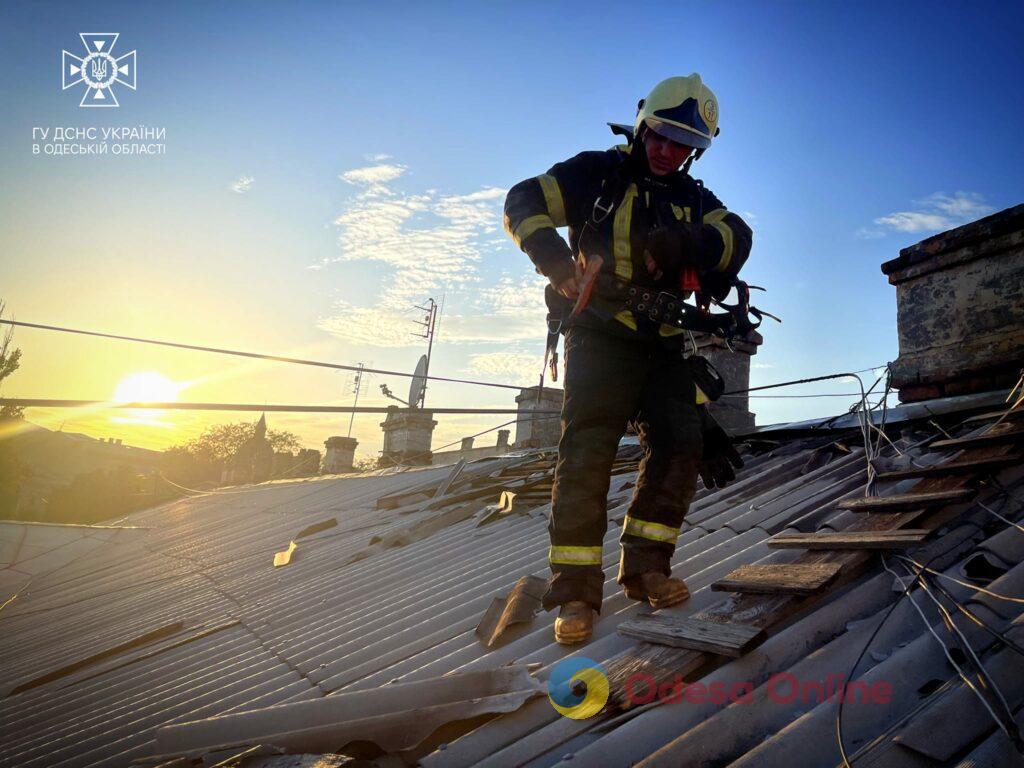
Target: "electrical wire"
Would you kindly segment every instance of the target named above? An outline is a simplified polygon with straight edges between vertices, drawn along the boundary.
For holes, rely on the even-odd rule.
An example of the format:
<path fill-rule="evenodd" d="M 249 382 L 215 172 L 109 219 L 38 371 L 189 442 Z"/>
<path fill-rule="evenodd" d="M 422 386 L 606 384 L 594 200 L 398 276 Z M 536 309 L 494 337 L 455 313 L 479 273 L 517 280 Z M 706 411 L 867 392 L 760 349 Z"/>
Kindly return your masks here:
<path fill-rule="evenodd" d="M 900 580 L 903 590 L 887 611 L 870 635 L 854 661 L 846 676 L 846 680 L 853 680 L 858 667 L 882 629 L 891 617 L 904 598 L 908 596 L 913 584 L 906 585 Z M 852 764 L 845 748 L 842 731 L 842 723 L 844 702 L 841 697 L 838 702 L 834 724 L 835 737 L 844 768 L 853 768 Z M 1017 499 L 1009 490 L 993 479 L 993 483 L 1003 494 L 1007 498 Z M 943 553 L 937 552 L 923 564 L 926 568 Z M 909 451 L 931 440 L 930 436 L 908 447 Z M 884 555 L 882 555 L 883 566 L 892 573 L 886 564 Z M 971 525 L 981 530 L 982 526 L 972 521 Z M 1018 404 L 1014 404 L 1008 411 L 1013 409 Z M 976 585 L 970 585 L 972 589 L 976 589 Z M 992 512 L 988 507 L 982 507 Z"/>
<path fill-rule="evenodd" d="M 1020 523 L 1012 521 L 989 507 L 983 503 L 977 502 L 980 507 L 998 519 L 1021 532 L 1024 533 L 1024 526 Z"/>
<path fill-rule="evenodd" d="M 942 649 L 949 663 L 956 671 L 961 680 L 976 696 L 996 723 L 1009 736 L 1001 720 L 985 697 L 971 681 L 957 662 L 953 657 L 950 649 L 942 640 L 913 596 L 908 593 L 908 598 L 911 604 L 925 625 L 925 627 Z M 883 567 L 897 579 L 902 586 L 904 583 L 901 577 L 889 566 L 883 554 L 882 559 Z M 908 567 L 907 572 L 912 578 L 909 584 L 910 588 L 918 582 Z"/>
<path fill-rule="evenodd" d="M 1000 632 L 985 621 L 972 612 L 944 587 L 938 582 L 929 582 L 932 587 L 949 600 L 954 607 L 967 618 L 1019 655 L 1024 656 L 1024 647 L 1012 640 L 1004 633 Z"/>
<path fill-rule="evenodd" d="M 1024 598 L 1020 598 L 999 594 L 987 589 L 930 568 L 917 563 L 914 559 L 904 555 L 896 555 L 897 559 L 910 563 L 921 571 L 946 580 L 961 586 L 969 588 L 993 598 L 1013 603 L 1024 604 Z"/>
<path fill-rule="evenodd" d="M 1002 717 L 998 717 L 993 709 L 987 707 L 996 724 L 1020 750 L 1021 744 L 1021 736 L 1015 721 L 1014 713 L 1001 689 L 963 633 L 956 624 L 948 610 L 931 591 L 930 584 L 921 571 L 915 574 L 904 563 L 904 567 L 910 575 L 914 576 L 926 596 L 934 602 L 943 619 L 944 624 L 951 635 L 955 635 L 974 663 L 978 671 L 979 687 L 974 693 L 985 703 L 983 691 L 992 691 L 1002 709 Z M 960 675 L 966 684 L 966 677 Z"/>
<path fill-rule="evenodd" d="M 0 319 L 0 324 L 103 338 L 219 354 L 340 370 L 357 371 L 362 370 L 367 373 L 413 378 L 423 378 L 431 380 L 519 390 L 522 386 L 447 377 L 433 376 L 418 377 L 413 373 L 367 368 L 361 369 L 355 366 L 296 358 L 197 345 L 136 337 L 19 321 Z"/>
<path fill-rule="evenodd" d="M 0 324 L 41 330 L 45 330 L 182 349 L 271 361 L 341 370 L 353 371 L 410 378 L 419 378 L 414 373 L 368 368 L 361 369 L 357 366 L 281 356 L 145 338 L 22 321 L 11 320 L 0 318 Z M 849 373 L 834 374 L 790 381 L 726 392 L 725 395 L 733 395 L 762 390 L 845 377 L 859 373 L 876 370 L 882 366 L 874 366 Z M 457 378 L 428 375 L 421 378 L 429 380 L 489 387 L 520 390 L 528 387 L 524 386 Z"/>

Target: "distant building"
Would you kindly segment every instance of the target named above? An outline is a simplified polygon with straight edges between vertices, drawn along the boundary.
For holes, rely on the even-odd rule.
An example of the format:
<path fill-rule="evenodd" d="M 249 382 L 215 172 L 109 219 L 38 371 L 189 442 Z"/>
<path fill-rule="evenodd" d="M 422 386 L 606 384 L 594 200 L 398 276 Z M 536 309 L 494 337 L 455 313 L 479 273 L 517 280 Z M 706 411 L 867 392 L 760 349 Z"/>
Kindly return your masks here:
<path fill-rule="evenodd" d="M 354 454 L 358 443 L 355 438 L 338 436 L 331 436 L 325 442 L 325 451 L 322 470 L 324 474 L 335 474 L 353 472 Z"/>
<path fill-rule="evenodd" d="M 496 444 L 491 446 L 474 446 L 474 437 L 467 437 L 462 439 L 460 448 L 456 450 L 440 451 L 432 453 L 432 465 L 443 465 L 455 463 L 461 460 L 472 461 L 477 459 L 504 455 L 512 449 L 509 443 L 510 430 L 506 429 L 497 430 Z"/>
<path fill-rule="evenodd" d="M 262 482 L 270 478 L 274 470 L 275 454 L 266 435 L 267 427 L 264 413 L 256 424 L 254 435 L 243 443 L 236 453 L 229 461 L 223 474 L 222 481 L 231 484 L 254 483 Z"/>

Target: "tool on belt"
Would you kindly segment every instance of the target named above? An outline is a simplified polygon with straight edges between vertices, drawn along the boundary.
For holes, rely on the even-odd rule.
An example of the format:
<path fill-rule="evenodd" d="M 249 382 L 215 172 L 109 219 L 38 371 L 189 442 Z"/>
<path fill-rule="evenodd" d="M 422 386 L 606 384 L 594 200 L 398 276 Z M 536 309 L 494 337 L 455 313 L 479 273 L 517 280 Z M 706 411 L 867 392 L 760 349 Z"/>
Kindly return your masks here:
<path fill-rule="evenodd" d="M 621 280 L 611 275 L 600 273 L 602 259 L 597 256 L 589 259 L 581 282 L 579 295 L 570 313 L 564 319 L 553 312 L 547 317 L 548 329 L 544 368 L 541 373 L 540 385 L 543 389 L 545 375 L 550 365 L 551 381 L 557 381 L 558 355 L 557 348 L 560 331 L 584 311 L 591 311 L 608 321 L 624 309 L 655 322 L 690 331 L 715 335 L 729 342 L 759 327 L 766 316 L 782 323 L 781 319 L 750 304 L 750 289 L 765 290 L 735 278 L 732 283 L 737 292 L 737 301 L 732 304 L 717 301 L 702 293 L 696 293 L 697 305 L 688 303 L 685 296 L 666 291 L 660 291 Z M 711 365 L 701 366 L 698 362 L 694 369 L 695 381 L 708 400 L 717 400 L 724 389 L 724 382 Z M 725 311 L 711 312 L 712 304 Z"/>

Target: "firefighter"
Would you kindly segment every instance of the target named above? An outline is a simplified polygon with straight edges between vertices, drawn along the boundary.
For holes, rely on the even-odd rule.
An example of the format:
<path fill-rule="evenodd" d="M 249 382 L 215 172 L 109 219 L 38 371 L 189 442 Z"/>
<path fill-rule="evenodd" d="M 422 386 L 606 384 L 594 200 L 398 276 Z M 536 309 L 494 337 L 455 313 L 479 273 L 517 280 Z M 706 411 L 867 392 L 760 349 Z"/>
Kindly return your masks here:
<path fill-rule="evenodd" d="M 752 235 L 748 225 L 689 174 L 690 165 L 708 149 L 718 132 L 718 102 L 697 73 L 663 80 L 639 103 L 634 126 L 610 125 L 628 141 L 607 151 L 586 151 L 512 187 L 505 201 L 505 229 L 549 282 L 545 300 L 565 339 L 565 382 L 549 525 L 551 577 L 543 601 L 546 611 L 559 606 L 554 638 L 564 645 L 588 640 L 603 597 L 602 542 L 607 529 L 607 502 L 612 464 L 628 422 L 634 425 L 645 453 L 622 530 L 618 580 L 627 596 L 660 609 L 683 602 L 689 595 L 685 581 L 671 577 L 670 560 L 700 473 L 707 485 L 724 485 L 742 464 L 727 436 L 699 403 L 693 357 L 685 357 L 686 328 L 658 321 L 622 302 L 626 292 L 667 293 L 681 302 L 695 292 L 723 300 L 750 251 Z M 587 265 L 598 272 L 586 309 L 574 315 Z M 568 244 L 555 230 L 568 226 Z"/>

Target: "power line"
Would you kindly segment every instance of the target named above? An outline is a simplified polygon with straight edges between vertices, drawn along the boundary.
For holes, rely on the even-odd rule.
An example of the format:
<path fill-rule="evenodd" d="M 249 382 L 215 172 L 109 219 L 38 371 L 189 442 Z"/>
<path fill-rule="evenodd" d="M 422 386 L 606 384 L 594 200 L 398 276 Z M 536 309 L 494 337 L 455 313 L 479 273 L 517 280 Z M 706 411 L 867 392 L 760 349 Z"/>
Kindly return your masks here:
<path fill-rule="evenodd" d="M 799 384 L 816 382 L 852 376 L 856 374 L 870 371 L 874 371 L 885 366 L 875 366 L 856 371 L 832 374 L 789 381 L 738 390 L 734 390 L 724 393 L 725 396 L 764 390 Z"/>
<path fill-rule="evenodd" d="M 342 413 L 385 414 L 389 413 L 388 407 L 368 407 L 313 405 L 213 403 L 167 402 L 119 402 L 84 400 L 21 398 L 0 398 L 0 406 L 7 405 L 22 407 L 57 408 L 81 408 L 85 407 L 127 409 L 188 410 L 324 413 Z M 520 412 L 515 408 L 431 408 L 425 410 L 432 413 L 447 414 L 516 414 Z M 530 413 L 557 414 L 555 410 L 537 410 Z"/>
<path fill-rule="evenodd" d="M 366 373 L 414 378 L 413 373 L 367 368 L 326 362 L 234 350 L 120 335 L 19 321 L 0 319 L 0 324 L 21 327 L 53 331 L 176 348 L 279 362 L 340 370 L 357 371 L 361 370 Z M 521 386 L 437 376 L 424 376 L 431 380 L 519 390 L 526 388 Z"/>
<path fill-rule="evenodd" d="M 0 324 L 21 327 L 61 332 L 183 349 L 272 361 L 340 370 L 357 371 L 382 375 L 416 378 L 414 373 L 369 368 L 311 360 L 197 345 L 127 336 L 93 331 L 4 319 L 0 318 Z M 859 373 L 876 370 L 884 366 L 874 366 L 856 371 L 794 380 L 724 392 L 725 396 L 742 394 L 769 389 L 846 377 Z M 448 377 L 432 376 L 423 376 L 429 380 L 489 387 L 520 390 L 530 387 Z"/>

